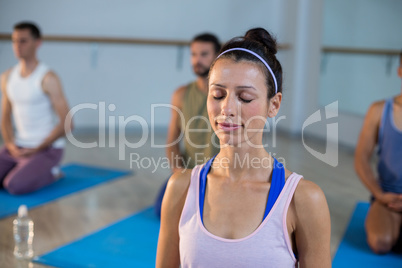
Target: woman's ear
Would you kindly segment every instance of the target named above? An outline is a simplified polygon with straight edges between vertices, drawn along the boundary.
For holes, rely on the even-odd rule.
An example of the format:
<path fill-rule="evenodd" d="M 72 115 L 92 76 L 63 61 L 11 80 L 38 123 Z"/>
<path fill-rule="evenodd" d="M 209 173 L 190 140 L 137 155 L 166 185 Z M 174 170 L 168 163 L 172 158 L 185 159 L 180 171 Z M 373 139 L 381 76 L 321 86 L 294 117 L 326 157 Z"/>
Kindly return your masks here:
<path fill-rule="evenodd" d="M 267 116 L 271 118 L 275 117 L 279 111 L 281 103 L 282 97 L 282 93 L 279 92 L 273 97 L 269 100 L 268 114 Z"/>

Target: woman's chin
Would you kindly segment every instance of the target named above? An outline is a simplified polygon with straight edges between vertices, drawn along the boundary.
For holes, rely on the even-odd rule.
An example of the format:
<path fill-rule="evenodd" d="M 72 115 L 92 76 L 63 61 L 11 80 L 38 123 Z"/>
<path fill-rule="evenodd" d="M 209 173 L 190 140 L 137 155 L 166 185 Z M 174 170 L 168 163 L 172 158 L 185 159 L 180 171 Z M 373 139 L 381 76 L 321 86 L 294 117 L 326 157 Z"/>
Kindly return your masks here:
<path fill-rule="evenodd" d="M 229 140 L 231 139 L 228 139 L 224 140 L 220 140 L 220 148 L 222 149 L 228 147 L 241 147 L 241 142 L 237 141 Z"/>

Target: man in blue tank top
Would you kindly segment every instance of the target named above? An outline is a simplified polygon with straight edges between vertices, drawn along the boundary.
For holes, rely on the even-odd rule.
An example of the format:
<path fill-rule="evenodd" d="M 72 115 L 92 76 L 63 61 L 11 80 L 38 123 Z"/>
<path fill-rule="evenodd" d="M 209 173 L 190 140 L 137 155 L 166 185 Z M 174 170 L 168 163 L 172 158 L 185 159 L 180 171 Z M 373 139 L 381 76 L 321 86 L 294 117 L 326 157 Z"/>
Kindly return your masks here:
<path fill-rule="evenodd" d="M 402 220 L 402 94 L 384 101 L 380 101 L 372 104 L 367 113 L 356 149 L 355 154 L 355 168 L 358 175 L 364 184 L 369 190 L 374 198 L 367 216 L 365 225 L 367 236 L 367 242 L 373 251 L 380 254 L 388 252 L 396 245 L 401 234 Z M 374 150 L 375 146 L 378 146 L 378 164 L 377 168 L 378 178 L 371 166 L 370 160 Z M 400 57 L 400 64 L 398 68 L 398 76 L 402 79 L 402 51 Z"/>
<path fill-rule="evenodd" d="M 0 187 L 12 194 L 22 194 L 31 192 L 41 188 L 57 180 L 61 175 L 58 166 L 63 154 L 64 142 L 63 137 L 67 131 L 71 131 L 72 127 L 71 119 L 68 115 L 69 109 L 58 76 L 45 65 L 37 59 L 36 53 L 41 44 L 41 32 L 35 24 L 28 22 L 23 22 L 15 25 L 12 35 L 12 44 L 15 55 L 19 62 L 18 64 L 1 75 L 1 106 L 2 110 L 1 117 L 1 132 L 4 144 L 0 151 Z M 15 126 L 15 134 L 13 126 L 12 121 Z"/>

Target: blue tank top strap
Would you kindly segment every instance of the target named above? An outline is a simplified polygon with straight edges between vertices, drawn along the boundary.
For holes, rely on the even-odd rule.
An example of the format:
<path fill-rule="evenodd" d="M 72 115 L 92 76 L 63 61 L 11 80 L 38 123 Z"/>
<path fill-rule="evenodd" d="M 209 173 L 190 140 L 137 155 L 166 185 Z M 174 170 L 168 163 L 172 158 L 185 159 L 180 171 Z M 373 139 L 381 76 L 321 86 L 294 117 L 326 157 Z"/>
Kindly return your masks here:
<path fill-rule="evenodd" d="M 203 211 L 205 195 L 207 179 L 207 174 L 209 173 L 212 163 L 216 156 L 215 154 L 210 160 L 206 162 L 203 168 L 201 169 L 200 174 L 200 186 L 199 199 L 200 213 L 201 221 L 203 224 Z"/>
<path fill-rule="evenodd" d="M 378 145 L 379 143 L 378 150 L 378 154 L 379 154 L 381 150 L 381 146 L 383 138 L 385 125 L 386 121 L 390 118 L 389 112 L 392 111 L 393 98 L 387 99 L 384 105 L 383 111 L 379 128 L 378 139 Z"/>
<path fill-rule="evenodd" d="M 269 191 L 267 203 L 266 208 L 264 214 L 263 221 L 267 216 L 272 208 L 280 194 L 285 184 L 285 170 L 283 165 L 274 158 L 274 165 L 272 175 L 271 186 Z M 209 172 L 214 159 L 215 159 L 216 155 L 205 163 L 204 167 L 200 170 L 200 180 L 199 201 L 201 222 L 203 223 L 203 209 L 204 205 L 205 195 L 207 180 L 207 175 Z"/>
<path fill-rule="evenodd" d="M 280 194 L 285 184 L 285 173 L 284 166 L 274 158 L 274 166 L 272 174 L 271 186 L 269 192 L 266 208 L 264 215 L 264 219 L 265 219 L 271 210 L 276 201 Z"/>

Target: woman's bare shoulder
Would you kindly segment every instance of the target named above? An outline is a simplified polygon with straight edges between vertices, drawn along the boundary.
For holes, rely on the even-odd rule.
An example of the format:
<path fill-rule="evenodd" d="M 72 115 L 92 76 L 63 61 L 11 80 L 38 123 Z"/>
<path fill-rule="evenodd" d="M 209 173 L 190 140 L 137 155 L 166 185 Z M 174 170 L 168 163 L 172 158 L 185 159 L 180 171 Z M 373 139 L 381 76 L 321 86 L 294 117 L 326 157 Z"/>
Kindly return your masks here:
<path fill-rule="evenodd" d="M 328 210 L 328 207 L 325 195 L 321 188 L 318 185 L 311 181 L 307 180 L 303 178 L 299 182 L 294 193 L 293 200 L 294 206 L 296 210 L 298 215 L 303 215 L 301 214 L 307 215 L 312 213 L 317 212 Z M 304 214 L 305 211 L 308 214 Z"/>
<path fill-rule="evenodd" d="M 182 191 L 188 188 L 189 184 L 190 184 L 192 169 L 187 169 L 185 170 L 181 170 L 174 173 L 172 175 L 169 180 L 167 188 L 171 188 L 176 191 Z"/>
<path fill-rule="evenodd" d="M 191 178 L 192 169 L 187 169 L 187 170 L 175 172 L 169 179 L 166 190 L 165 194 L 164 201 L 171 209 L 178 208 L 177 205 L 181 203 L 181 208 L 184 204 L 185 199 L 190 184 Z"/>
<path fill-rule="evenodd" d="M 303 178 L 299 183 L 297 187 L 295 192 L 295 196 L 298 198 L 305 200 L 307 199 L 314 202 L 319 201 L 324 201 L 321 199 L 325 199 L 325 197 L 324 193 L 320 187 L 318 185 L 311 181 L 307 180 Z"/>
<path fill-rule="evenodd" d="M 319 186 L 313 182 L 309 180 L 308 180 L 303 177 L 299 182 L 295 191 L 294 196 L 294 200 L 295 198 L 299 199 L 310 198 L 317 201 L 321 198 L 323 197 L 325 200 L 325 196 L 323 192 Z M 286 181 L 288 180 L 290 176 L 294 174 L 295 173 L 287 169 L 285 169 L 285 175 Z"/>
<path fill-rule="evenodd" d="M 324 193 L 320 187 L 312 181 L 308 180 L 303 177 L 299 182 L 294 193 L 293 200 L 296 206 L 297 205 L 306 206 L 304 205 L 310 206 L 310 205 L 314 206 L 316 202 L 322 203 L 323 201 L 326 205 L 326 201 Z M 293 175 L 294 173 L 287 169 L 285 169 L 285 174 L 286 182 L 289 178 L 289 177 Z"/>

